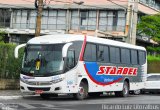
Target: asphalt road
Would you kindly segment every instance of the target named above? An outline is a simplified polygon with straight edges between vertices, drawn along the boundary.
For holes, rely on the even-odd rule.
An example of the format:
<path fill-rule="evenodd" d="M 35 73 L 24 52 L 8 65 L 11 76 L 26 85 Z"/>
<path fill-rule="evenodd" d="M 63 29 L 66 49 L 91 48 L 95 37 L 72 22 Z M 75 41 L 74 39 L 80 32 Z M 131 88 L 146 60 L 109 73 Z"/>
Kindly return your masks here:
<path fill-rule="evenodd" d="M 0 110 L 2 109 L 3 110 L 116 110 L 114 109 L 121 110 L 139 110 L 144 109 L 149 110 L 153 109 L 158 110 L 160 110 L 160 101 L 160 94 L 145 94 L 141 95 L 130 95 L 130 96 L 125 98 L 119 97 L 115 97 L 114 95 L 110 95 L 102 96 L 97 98 L 91 97 L 87 99 L 80 101 L 73 99 L 73 97 L 71 96 L 60 96 L 56 98 L 52 98 L 48 100 L 44 100 L 39 96 L 29 96 L 21 97 L 17 96 L 13 97 L 10 96 L 6 97 L 1 96 L 0 99 Z M 149 109 L 147 108 L 144 107 L 149 107 Z"/>

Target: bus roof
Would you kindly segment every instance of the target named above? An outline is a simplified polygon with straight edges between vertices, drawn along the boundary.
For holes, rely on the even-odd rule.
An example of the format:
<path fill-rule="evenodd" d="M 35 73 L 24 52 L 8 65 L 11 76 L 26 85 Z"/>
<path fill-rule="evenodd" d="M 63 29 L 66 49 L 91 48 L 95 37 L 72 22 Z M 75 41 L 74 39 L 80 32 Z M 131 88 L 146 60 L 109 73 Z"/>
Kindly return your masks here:
<path fill-rule="evenodd" d="M 68 34 L 56 34 L 54 35 L 48 35 L 37 37 L 35 37 L 29 40 L 27 44 L 50 44 L 61 43 L 65 43 L 75 41 L 84 41 L 84 36 L 86 35 L 82 35 Z M 87 38 L 87 42 L 99 43 L 100 44 L 105 44 L 113 46 L 123 47 L 128 48 L 132 48 L 136 49 L 145 50 L 145 48 L 143 47 L 130 44 L 117 41 L 107 39 L 101 38 L 90 36 L 86 36 Z"/>

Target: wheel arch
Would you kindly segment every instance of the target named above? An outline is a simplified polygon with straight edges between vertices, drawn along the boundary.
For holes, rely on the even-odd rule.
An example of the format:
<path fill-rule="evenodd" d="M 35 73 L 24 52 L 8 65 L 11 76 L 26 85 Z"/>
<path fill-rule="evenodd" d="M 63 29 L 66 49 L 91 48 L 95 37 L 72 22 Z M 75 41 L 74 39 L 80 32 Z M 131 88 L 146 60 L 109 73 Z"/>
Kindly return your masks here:
<path fill-rule="evenodd" d="M 123 82 L 124 84 L 125 80 L 128 84 L 129 88 L 130 91 L 130 82 L 129 78 L 125 78 Z"/>
<path fill-rule="evenodd" d="M 80 80 L 80 83 L 79 83 L 79 90 L 78 90 L 78 93 L 75 94 L 73 94 L 76 99 L 78 99 L 78 100 L 83 100 L 83 99 L 88 97 L 88 82 L 86 78 L 83 78 Z M 83 89 L 82 89 L 83 88 Z M 82 90 L 82 91 L 81 91 Z"/>
<path fill-rule="evenodd" d="M 85 78 L 83 78 L 80 82 L 80 83 L 83 82 L 89 86 L 88 80 Z"/>

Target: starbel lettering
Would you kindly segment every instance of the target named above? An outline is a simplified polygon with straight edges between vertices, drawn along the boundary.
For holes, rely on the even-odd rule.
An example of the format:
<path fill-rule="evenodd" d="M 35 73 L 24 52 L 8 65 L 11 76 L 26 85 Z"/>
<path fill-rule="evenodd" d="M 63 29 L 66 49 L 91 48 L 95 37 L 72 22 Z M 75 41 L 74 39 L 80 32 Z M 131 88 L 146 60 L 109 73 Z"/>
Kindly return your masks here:
<path fill-rule="evenodd" d="M 98 70 L 97 75 L 122 75 L 133 76 L 137 76 L 137 74 L 138 68 L 128 67 L 123 67 L 109 66 L 100 66 L 99 68 L 99 72 Z"/>

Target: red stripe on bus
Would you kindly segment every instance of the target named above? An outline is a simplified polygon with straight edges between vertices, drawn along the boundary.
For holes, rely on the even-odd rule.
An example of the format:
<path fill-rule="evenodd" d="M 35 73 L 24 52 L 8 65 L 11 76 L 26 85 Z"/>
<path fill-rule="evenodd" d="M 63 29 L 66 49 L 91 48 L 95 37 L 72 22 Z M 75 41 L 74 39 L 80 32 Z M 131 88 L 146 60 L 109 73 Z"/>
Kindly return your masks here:
<path fill-rule="evenodd" d="M 85 64 L 84 63 L 84 67 L 87 74 L 92 81 L 97 84 L 100 85 L 104 86 L 112 84 L 118 82 L 122 80 L 122 78 L 118 78 L 118 79 L 111 82 L 104 83 L 100 82 L 99 82 L 94 79 L 93 78 L 89 73 Z"/>
<path fill-rule="evenodd" d="M 83 61 L 83 57 L 86 44 L 86 38 L 87 40 L 86 36 L 85 34 L 84 39 L 81 50 L 80 55 L 79 61 Z"/>

